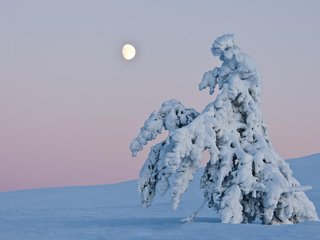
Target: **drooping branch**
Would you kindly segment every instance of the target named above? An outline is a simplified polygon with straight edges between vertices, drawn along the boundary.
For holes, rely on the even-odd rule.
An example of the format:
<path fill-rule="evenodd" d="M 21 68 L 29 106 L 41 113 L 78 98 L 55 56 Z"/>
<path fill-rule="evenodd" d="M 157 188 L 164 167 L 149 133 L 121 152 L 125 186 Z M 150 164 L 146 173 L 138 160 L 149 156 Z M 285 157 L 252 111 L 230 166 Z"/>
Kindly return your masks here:
<path fill-rule="evenodd" d="M 145 145 L 150 141 L 155 139 L 162 131 L 164 129 L 169 131 L 169 136 L 166 140 L 151 147 L 149 155 L 140 173 L 139 190 L 141 193 L 141 200 L 144 207 L 148 207 L 152 202 L 157 191 L 163 194 L 169 189 L 169 178 L 174 171 L 161 160 L 167 152 L 171 151 L 172 145 L 170 142 L 170 134 L 175 130 L 190 124 L 199 114 L 196 110 L 186 107 L 177 100 L 171 100 L 163 103 L 159 111 L 157 112 L 153 112 L 145 122 L 138 135 L 133 141 L 130 146 L 131 151 L 133 156 L 136 156 L 138 152 L 142 150 L 144 145 Z"/>
<path fill-rule="evenodd" d="M 199 114 L 195 109 L 186 107 L 177 100 L 170 100 L 163 103 L 159 111 L 151 113 L 149 117 L 145 122 L 138 135 L 133 141 L 130 146 L 130 149 L 132 153 L 132 156 L 136 156 L 138 152 L 143 150 L 143 146 L 147 144 L 150 141 L 154 140 L 162 131 L 164 129 L 169 131 L 169 133 L 177 129 L 187 125 L 193 121 Z"/>

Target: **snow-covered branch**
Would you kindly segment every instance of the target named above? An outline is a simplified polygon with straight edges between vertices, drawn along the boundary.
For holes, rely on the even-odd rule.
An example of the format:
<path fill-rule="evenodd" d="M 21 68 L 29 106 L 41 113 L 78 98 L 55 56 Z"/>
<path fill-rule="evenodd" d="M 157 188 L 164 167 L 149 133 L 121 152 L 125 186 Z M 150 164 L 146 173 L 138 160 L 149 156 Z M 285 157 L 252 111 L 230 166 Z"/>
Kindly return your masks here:
<path fill-rule="evenodd" d="M 130 149 L 132 153 L 132 156 L 136 156 L 138 152 L 143 150 L 143 146 L 147 144 L 150 141 L 154 140 L 161 133 L 163 129 L 167 130 L 171 132 L 178 128 L 180 128 L 187 125 L 195 119 L 199 114 L 195 109 L 186 107 L 177 100 L 170 100 L 163 103 L 159 111 L 155 112 L 152 112 L 148 119 L 146 120 L 137 137 L 133 141 L 130 146 Z"/>

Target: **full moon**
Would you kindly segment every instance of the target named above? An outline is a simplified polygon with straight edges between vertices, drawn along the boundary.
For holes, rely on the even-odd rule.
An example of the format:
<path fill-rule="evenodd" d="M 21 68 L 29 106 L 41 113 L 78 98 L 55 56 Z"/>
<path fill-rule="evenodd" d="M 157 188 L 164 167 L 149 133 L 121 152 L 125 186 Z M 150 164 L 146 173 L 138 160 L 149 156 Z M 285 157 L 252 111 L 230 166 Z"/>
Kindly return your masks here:
<path fill-rule="evenodd" d="M 125 44 L 122 48 L 122 55 L 124 59 L 129 60 L 133 59 L 134 58 L 136 54 L 136 50 L 134 46 L 130 44 Z"/>

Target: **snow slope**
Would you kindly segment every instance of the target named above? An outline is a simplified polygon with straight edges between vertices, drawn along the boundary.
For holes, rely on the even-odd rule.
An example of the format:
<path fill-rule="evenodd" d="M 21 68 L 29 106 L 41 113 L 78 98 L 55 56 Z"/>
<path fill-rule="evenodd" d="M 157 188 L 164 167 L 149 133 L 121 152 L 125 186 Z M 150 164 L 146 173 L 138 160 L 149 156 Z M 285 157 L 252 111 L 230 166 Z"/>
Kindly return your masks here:
<path fill-rule="evenodd" d="M 82 240 L 164 239 L 271 239 L 320 239 L 320 222 L 308 222 L 292 225 L 277 225 L 269 226 L 257 224 L 221 224 L 217 215 L 212 209 L 204 208 L 200 213 L 193 224 L 184 224 L 180 220 L 189 215 L 202 203 L 202 193 L 199 189 L 199 178 L 202 173 L 198 173 L 195 180 L 183 197 L 179 209 L 173 213 L 170 208 L 169 196 L 157 197 L 154 203 L 150 208 L 145 209 L 140 206 L 140 197 L 137 191 L 137 182 L 133 181 L 112 185 L 105 185 L 86 187 L 74 187 L 43 189 L 0 193 L 0 240 L 74 240 Z M 307 192 L 308 197 L 316 204 L 318 215 L 320 208 L 320 153 L 306 157 L 290 160 L 289 163 L 293 171 L 293 175 L 304 185 L 312 185 L 313 189 Z"/>

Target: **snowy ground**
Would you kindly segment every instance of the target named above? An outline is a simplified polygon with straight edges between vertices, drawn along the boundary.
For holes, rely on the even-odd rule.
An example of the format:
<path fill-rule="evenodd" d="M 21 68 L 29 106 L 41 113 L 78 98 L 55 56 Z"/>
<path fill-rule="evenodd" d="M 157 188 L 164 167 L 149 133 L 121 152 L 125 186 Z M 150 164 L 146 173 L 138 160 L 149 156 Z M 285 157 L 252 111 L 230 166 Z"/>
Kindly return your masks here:
<path fill-rule="evenodd" d="M 202 194 L 198 188 L 200 173 L 184 196 L 179 209 L 175 212 L 171 211 L 168 197 L 158 198 L 150 208 L 144 209 L 140 206 L 139 197 L 135 181 L 112 185 L 106 185 L 87 187 L 73 187 L 46 189 L 0 193 L 0 240 L 73 240 L 83 240 L 163 239 L 268 239 L 320 239 L 320 222 L 307 222 L 294 225 L 280 225 L 266 226 L 258 224 L 244 224 L 236 225 L 219 223 L 219 218 L 212 209 L 203 208 L 195 222 L 191 224 L 183 224 L 180 220 L 188 215 L 201 204 L 201 198 Z M 296 178 L 303 184 L 313 186 L 312 190 L 306 193 L 315 204 L 320 214 L 320 154 L 302 158 L 290 160 L 290 165 Z"/>

